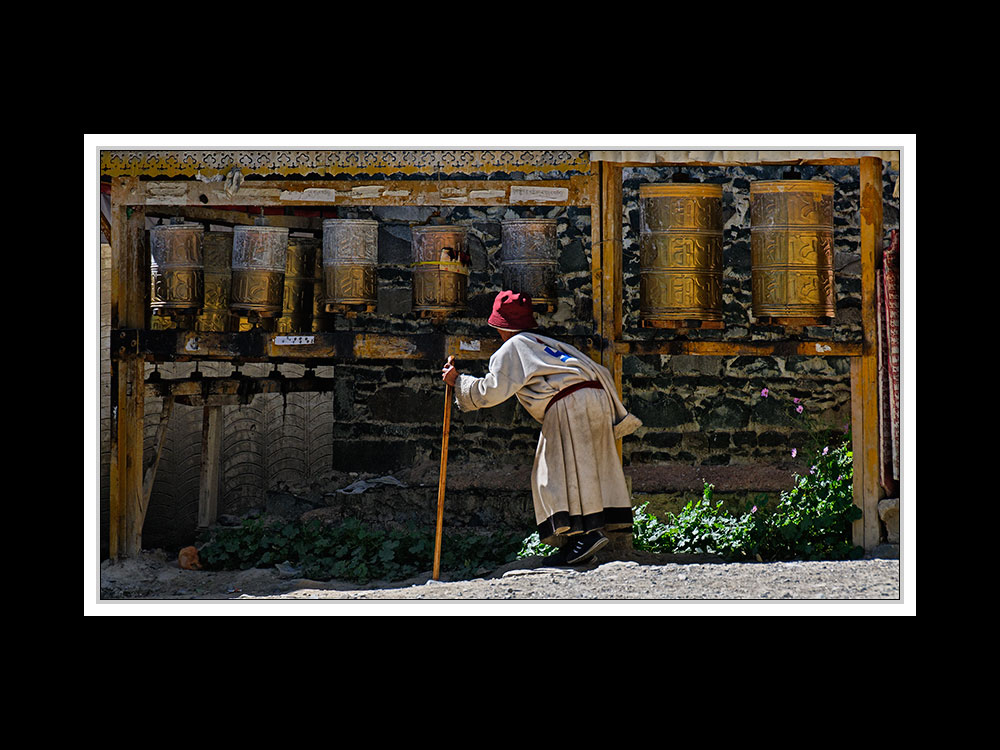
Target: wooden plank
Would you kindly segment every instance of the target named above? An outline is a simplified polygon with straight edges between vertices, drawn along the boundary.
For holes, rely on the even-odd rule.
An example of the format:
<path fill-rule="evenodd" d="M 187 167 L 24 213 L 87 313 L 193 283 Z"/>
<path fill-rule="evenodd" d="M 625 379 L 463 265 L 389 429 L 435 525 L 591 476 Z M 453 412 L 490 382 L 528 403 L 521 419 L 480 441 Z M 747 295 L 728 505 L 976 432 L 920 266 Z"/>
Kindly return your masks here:
<path fill-rule="evenodd" d="M 597 333 L 603 336 L 603 304 L 604 294 L 603 290 L 604 276 L 602 261 L 603 252 L 602 239 L 602 221 L 603 211 L 601 187 L 601 177 L 603 170 L 603 163 L 598 162 L 594 166 L 596 171 L 595 178 L 598 182 L 597 198 L 591 205 L 591 261 L 592 283 L 592 309 L 594 328 Z"/>
<path fill-rule="evenodd" d="M 275 206 L 367 206 L 460 205 L 486 206 L 495 205 L 547 205 L 586 206 L 593 199 L 590 176 L 582 175 L 563 180 L 525 181 L 498 180 L 494 181 L 471 180 L 355 181 L 316 180 L 310 181 L 260 180 L 244 181 L 236 192 L 228 193 L 223 183 L 206 183 L 198 181 L 151 181 L 143 183 L 143 203 L 148 206 L 209 206 L 232 205 Z"/>
<path fill-rule="evenodd" d="M 138 352 L 138 334 L 134 332 L 129 336 L 110 339 L 117 350 L 112 358 L 112 415 L 109 514 L 109 553 L 112 558 L 137 555 L 141 548 L 141 535 L 143 496 L 143 430 L 144 408 L 143 361 Z M 111 328 L 141 329 L 145 320 L 144 266 L 146 262 L 144 235 L 145 218 L 143 208 L 128 204 L 138 189 L 136 178 L 115 178 L 112 183 L 111 202 L 111 234 L 112 261 L 111 276 Z"/>
<path fill-rule="evenodd" d="M 852 543 L 857 546 L 865 547 L 865 491 L 866 483 L 865 478 L 866 466 L 863 459 L 864 451 L 863 437 L 864 433 L 863 378 L 862 361 L 861 356 L 851 359 L 851 411 L 853 470 L 853 502 L 862 512 L 862 516 L 852 523 Z"/>
<path fill-rule="evenodd" d="M 222 459 L 223 423 L 222 407 L 218 405 L 205 405 L 203 411 L 202 448 L 198 512 L 198 529 L 204 529 L 215 524 L 218 517 L 218 501 Z"/>
<path fill-rule="evenodd" d="M 862 402 L 861 450 L 855 453 L 855 468 L 859 459 L 863 464 L 862 506 L 864 527 L 864 549 L 871 551 L 880 542 L 880 527 L 877 509 L 880 492 L 878 473 L 879 450 L 878 415 L 879 393 L 877 371 L 877 333 L 875 289 L 876 277 L 876 258 L 881 248 L 883 236 L 882 173 L 881 159 L 864 156 L 861 160 L 860 177 L 861 199 L 860 210 L 862 305 L 863 348 L 860 363 L 859 381 L 857 390 Z"/>
<path fill-rule="evenodd" d="M 164 444 L 167 430 L 174 403 L 174 395 L 169 395 L 164 398 L 159 422 L 152 452 L 150 457 L 147 461 L 143 473 L 143 484 L 141 514 L 142 519 L 144 520 L 148 507 L 158 465 Z"/>
<path fill-rule="evenodd" d="M 616 350 L 625 355 L 644 356 L 663 354 L 670 355 L 741 356 L 807 356 L 856 357 L 862 354 L 862 342 L 817 341 L 813 340 L 723 341 L 695 341 L 670 339 L 661 341 L 619 341 L 616 345 Z"/>
<path fill-rule="evenodd" d="M 705 161 L 699 160 L 646 162 L 642 161 L 614 162 L 618 167 L 638 167 L 701 166 L 713 167 L 722 166 L 770 166 L 793 165 L 828 165 L 857 166 L 860 161 L 860 157 L 833 157 L 829 158 L 799 158 L 776 161 L 757 161 L 721 160 Z"/>
<path fill-rule="evenodd" d="M 197 206 L 179 206 L 175 207 L 149 206 L 146 212 L 147 216 L 165 219 L 180 216 L 192 221 L 207 222 L 224 226 L 245 225 L 253 225 L 255 219 L 259 218 L 259 214 L 252 214 L 242 211 L 229 210 L 217 208 L 209 208 Z M 315 231 L 322 231 L 322 219 L 314 217 L 267 215 L 266 218 L 270 226 L 287 227 L 292 230 Z"/>

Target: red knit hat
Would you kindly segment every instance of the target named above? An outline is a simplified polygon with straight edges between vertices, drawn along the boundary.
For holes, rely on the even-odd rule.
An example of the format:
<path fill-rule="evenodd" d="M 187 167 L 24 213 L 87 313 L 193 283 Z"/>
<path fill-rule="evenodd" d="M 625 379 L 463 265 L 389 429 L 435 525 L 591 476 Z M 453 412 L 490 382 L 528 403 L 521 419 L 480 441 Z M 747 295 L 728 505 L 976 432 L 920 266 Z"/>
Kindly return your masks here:
<path fill-rule="evenodd" d="M 515 293 L 511 291 L 502 291 L 496 296 L 488 322 L 492 327 L 513 330 L 524 330 L 533 329 L 537 325 L 534 316 L 531 297 L 526 294 Z"/>

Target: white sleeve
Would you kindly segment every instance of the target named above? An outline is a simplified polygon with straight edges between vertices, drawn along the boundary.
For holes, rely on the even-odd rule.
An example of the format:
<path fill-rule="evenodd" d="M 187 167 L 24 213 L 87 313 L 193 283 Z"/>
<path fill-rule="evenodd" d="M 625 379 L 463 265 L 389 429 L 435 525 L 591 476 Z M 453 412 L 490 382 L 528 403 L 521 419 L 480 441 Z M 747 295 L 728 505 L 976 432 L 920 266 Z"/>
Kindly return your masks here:
<path fill-rule="evenodd" d="M 456 382 L 455 391 L 455 402 L 462 411 L 470 411 L 499 405 L 515 394 L 524 385 L 520 380 L 504 373 L 521 371 L 520 367 L 510 367 L 510 363 L 506 361 L 509 357 L 518 357 L 512 349 L 508 348 L 501 356 L 491 357 L 489 372 L 481 378 L 460 374 Z"/>

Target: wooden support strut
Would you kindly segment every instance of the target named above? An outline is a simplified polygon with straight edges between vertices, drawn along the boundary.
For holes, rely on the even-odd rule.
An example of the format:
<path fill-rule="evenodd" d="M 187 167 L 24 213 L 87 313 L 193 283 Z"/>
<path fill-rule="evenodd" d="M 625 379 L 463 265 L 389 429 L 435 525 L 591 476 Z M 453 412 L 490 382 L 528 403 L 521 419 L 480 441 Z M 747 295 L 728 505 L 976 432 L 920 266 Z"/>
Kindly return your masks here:
<path fill-rule="evenodd" d="M 862 157 L 860 169 L 861 205 L 860 210 L 862 289 L 862 319 L 863 339 L 861 356 L 851 360 L 851 378 L 854 502 L 862 510 L 863 516 L 853 524 L 852 533 L 854 544 L 861 546 L 870 552 L 880 541 L 878 506 L 880 492 L 878 474 L 879 448 L 878 415 L 879 393 L 877 371 L 877 328 L 875 298 L 875 277 L 876 259 L 881 251 L 883 214 L 882 197 L 882 168 L 880 158 Z"/>

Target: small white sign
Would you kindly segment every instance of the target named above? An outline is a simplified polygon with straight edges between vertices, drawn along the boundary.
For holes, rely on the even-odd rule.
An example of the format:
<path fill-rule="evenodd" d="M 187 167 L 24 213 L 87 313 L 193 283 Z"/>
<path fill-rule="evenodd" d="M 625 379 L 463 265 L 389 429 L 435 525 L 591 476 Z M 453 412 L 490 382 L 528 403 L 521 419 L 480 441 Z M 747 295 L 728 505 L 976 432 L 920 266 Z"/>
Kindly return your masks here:
<path fill-rule="evenodd" d="M 817 343 L 815 346 L 817 352 L 820 353 L 831 351 L 831 347 L 827 345 L 822 345 Z"/>
<path fill-rule="evenodd" d="M 462 340 L 460 342 L 460 350 L 471 351 L 477 351 L 477 352 L 481 350 L 481 345 L 479 340 L 466 341 Z"/>
<path fill-rule="evenodd" d="M 305 345 L 314 344 L 315 340 L 315 336 L 277 336 L 274 341 L 275 346 L 284 346 Z"/>
<path fill-rule="evenodd" d="M 539 187 L 529 186 L 511 186 L 510 191 L 510 202 L 517 202 L 540 201 L 564 201 L 568 199 L 568 188 Z"/>

